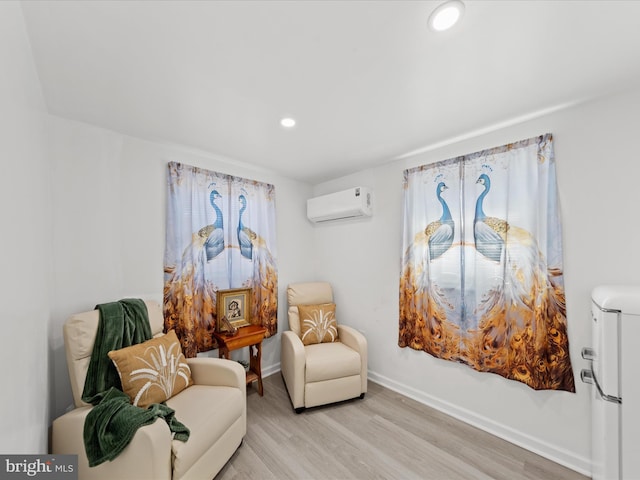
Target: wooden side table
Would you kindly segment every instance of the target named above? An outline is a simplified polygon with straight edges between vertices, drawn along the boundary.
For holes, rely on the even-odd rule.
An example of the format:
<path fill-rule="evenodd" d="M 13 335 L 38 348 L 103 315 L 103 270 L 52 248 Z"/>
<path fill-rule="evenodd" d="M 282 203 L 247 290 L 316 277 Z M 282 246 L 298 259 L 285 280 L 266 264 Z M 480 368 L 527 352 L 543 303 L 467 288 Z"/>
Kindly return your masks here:
<path fill-rule="evenodd" d="M 239 328 L 237 334 L 232 336 L 221 333 L 215 332 L 214 335 L 218 343 L 219 353 L 219 358 L 223 358 L 230 359 L 230 352 L 239 348 L 249 347 L 250 359 L 249 369 L 246 374 L 246 383 L 248 385 L 255 381 L 258 381 L 258 394 L 263 397 L 263 387 L 261 371 L 261 345 L 266 332 L 266 328 L 255 325 L 251 325 Z"/>

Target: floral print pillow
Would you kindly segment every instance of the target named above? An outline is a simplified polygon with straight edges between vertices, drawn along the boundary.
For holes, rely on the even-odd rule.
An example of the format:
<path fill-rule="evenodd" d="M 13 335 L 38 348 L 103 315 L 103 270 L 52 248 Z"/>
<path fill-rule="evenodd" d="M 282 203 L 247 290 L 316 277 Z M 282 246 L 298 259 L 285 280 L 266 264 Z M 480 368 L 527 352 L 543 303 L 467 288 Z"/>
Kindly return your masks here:
<path fill-rule="evenodd" d="M 113 362 L 120 376 L 123 392 L 129 396 L 133 405 L 145 408 L 154 403 L 161 403 L 193 384 L 190 369 L 182 352 L 180 344 L 175 331 L 171 330 L 165 335 L 151 339 L 145 342 L 108 353 L 109 357 Z"/>
<path fill-rule="evenodd" d="M 300 321 L 301 338 L 304 345 L 333 342 L 338 341 L 338 334 L 337 325 L 335 317 L 335 303 L 327 303 L 316 305 L 298 305 Z"/>

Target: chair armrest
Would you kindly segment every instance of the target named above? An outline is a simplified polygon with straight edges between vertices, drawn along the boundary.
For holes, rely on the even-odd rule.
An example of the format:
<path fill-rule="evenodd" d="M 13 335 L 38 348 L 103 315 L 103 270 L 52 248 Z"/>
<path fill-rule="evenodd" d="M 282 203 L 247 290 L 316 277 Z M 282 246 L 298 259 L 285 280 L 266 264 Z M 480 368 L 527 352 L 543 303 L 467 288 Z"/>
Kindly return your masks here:
<path fill-rule="evenodd" d="M 304 394 L 306 361 L 305 352 L 305 348 L 299 336 L 292 331 L 283 331 L 281 338 L 281 371 L 293 405 L 294 409 L 300 408 L 305 406 Z"/>
<path fill-rule="evenodd" d="M 160 419 L 149 425 L 139 428 L 128 446 L 112 461 L 105 462 L 95 467 L 89 467 L 83 440 L 83 432 L 85 419 L 92 407 L 77 408 L 54 420 L 52 427 L 52 454 L 73 454 L 78 455 L 78 478 L 87 479 L 128 479 L 137 480 L 145 478 L 168 480 L 172 479 L 171 450 L 172 437 L 168 426 L 164 420 Z"/>
<path fill-rule="evenodd" d="M 338 325 L 338 332 L 339 340 L 346 345 L 359 353 L 361 358 L 361 375 L 362 381 L 361 392 L 366 394 L 367 390 L 368 351 L 367 341 L 363 334 L 354 328 L 344 325 Z"/>
<path fill-rule="evenodd" d="M 187 362 L 191 370 L 191 374 L 195 385 L 225 386 L 235 387 L 246 391 L 246 376 L 244 368 L 240 363 L 231 360 L 215 358 L 188 358 Z"/>
<path fill-rule="evenodd" d="M 361 353 L 367 351 L 367 341 L 363 334 L 354 328 L 349 326 L 338 324 L 338 336 L 340 341 L 351 348 Z"/>

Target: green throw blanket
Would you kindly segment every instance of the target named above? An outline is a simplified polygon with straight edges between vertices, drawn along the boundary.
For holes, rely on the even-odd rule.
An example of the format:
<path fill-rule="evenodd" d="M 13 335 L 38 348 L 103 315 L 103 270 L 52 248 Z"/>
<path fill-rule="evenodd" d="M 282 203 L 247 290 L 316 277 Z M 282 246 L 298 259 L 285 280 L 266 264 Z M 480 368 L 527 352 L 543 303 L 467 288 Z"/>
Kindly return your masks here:
<path fill-rule="evenodd" d="M 90 467 L 96 466 L 108 460 L 113 460 L 130 442 L 139 427 L 153 423 L 159 416 L 165 419 L 176 440 L 186 441 L 189 437 L 189 429 L 175 419 L 174 411 L 165 404 L 153 404 L 144 409 L 132 405 L 128 396 L 121 391 L 121 383 L 117 370 L 107 355 L 109 351 L 119 349 L 146 341 L 152 337 L 146 307 L 141 299 L 124 299 L 119 301 L 96 306 L 100 313 L 97 333 L 84 387 L 82 400 L 95 406 L 87 416 L 84 426 L 84 443 Z"/>

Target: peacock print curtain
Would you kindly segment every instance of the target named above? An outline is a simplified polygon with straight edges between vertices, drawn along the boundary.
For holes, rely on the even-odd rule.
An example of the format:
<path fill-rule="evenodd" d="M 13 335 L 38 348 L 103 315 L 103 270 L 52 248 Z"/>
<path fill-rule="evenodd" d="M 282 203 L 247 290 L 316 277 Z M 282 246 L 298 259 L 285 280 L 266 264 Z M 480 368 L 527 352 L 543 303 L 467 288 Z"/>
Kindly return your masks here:
<path fill-rule="evenodd" d="M 267 327 L 266 337 L 273 335 L 277 329 L 277 291 L 275 189 L 273 185 L 245 179 L 170 161 L 168 165 L 168 201 L 166 227 L 166 243 L 164 263 L 164 314 L 166 330 L 175 329 L 180 340 L 186 357 L 194 357 L 198 352 L 210 350 L 217 347 L 213 334 L 217 322 L 216 291 L 234 288 L 252 288 L 252 306 L 251 323 Z"/>
<path fill-rule="evenodd" d="M 552 134 L 541 136 L 433 164 L 404 171 L 404 251 L 400 286 L 399 345 L 427 352 L 435 357 L 463 363 L 479 371 L 496 373 L 504 377 L 522 382 L 535 389 L 575 390 L 568 343 L 563 273 L 561 225 L 558 205 Z"/>

